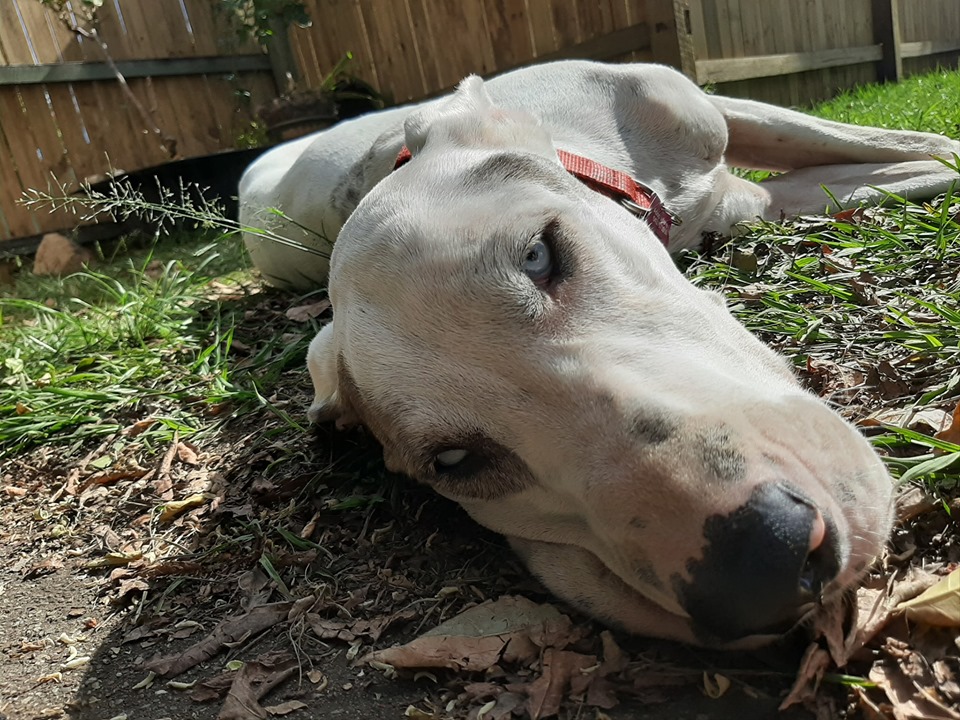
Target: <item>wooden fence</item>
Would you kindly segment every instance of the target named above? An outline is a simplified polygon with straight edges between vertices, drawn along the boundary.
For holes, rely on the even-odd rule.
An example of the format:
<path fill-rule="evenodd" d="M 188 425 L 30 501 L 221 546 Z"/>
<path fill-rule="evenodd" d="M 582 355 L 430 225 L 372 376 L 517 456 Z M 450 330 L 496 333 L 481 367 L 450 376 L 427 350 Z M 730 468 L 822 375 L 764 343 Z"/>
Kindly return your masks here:
<path fill-rule="evenodd" d="M 652 16 L 665 10 L 672 14 L 671 3 L 654 0 L 306 0 L 314 23 L 310 29 L 293 29 L 289 35 L 299 70 L 306 84 L 317 86 L 325 74 L 348 50 L 356 57 L 351 70 L 399 103 L 426 97 L 450 88 L 470 72 L 488 76 L 527 63 L 565 57 L 586 57 L 605 60 L 653 60 Z"/>
<path fill-rule="evenodd" d="M 700 84 L 714 84 L 720 92 L 790 105 L 806 104 L 859 84 L 898 77 L 942 64 L 955 66 L 960 48 L 960 0 L 306 0 L 314 22 L 312 28 L 291 30 L 290 40 L 302 82 L 316 87 L 326 72 L 349 50 L 355 57 L 354 72 L 401 103 L 446 91 L 467 73 L 494 74 L 519 65 L 563 57 L 585 57 L 607 60 L 654 60 L 679 66 Z"/>
<path fill-rule="evenodd" d="M 164 161 L 171 155 L 144 126 L 151 123 L 176 140 L 176 155 L 190 157 L 232 147 L 252 108 L 278 92 L 273 73 L 285 67 L 304 87 L 316 87 L 347 51 L 356 57 L 350 70 L 399 104 L 447 91 L 468 73 L 492 75 L 520 65 L 564 57 L 665 62 L 679 67 L 699 83 L 716 85 L 719 92 L 790 105 L 805 104 L 861 83 L 897 78 L 941 63 L 955 66 L 960 53 L 960 0 L 304 0 L 313 21 L 311 28 L 293 28 L 273 39 L 270 61 L 257 46 L 240 45 L 233 30 L 217 12 L 218 0 L 103 0 L 99 30 L 151 120 L 147 124 L 120 89 L 98 46 L 68 30 L 36 0 L 0 0 L 0 241 L 71 226 L 71 217 L 35 214 L 15 204 L 24 188 L 46 188 L 51 175 L 64 184 L 119 168 L 131 171 Z M 253 102 L 239 102 L 240 91 L 249 92 Z"/>
<path fill-rule="evenodd" d="M 213 0 L 105 0 L 99 12 L 98 31 L 149 119 L 145 118 L 121 89 L 98 44 L 69 30 L 54 13 L 35 0 L 0 0 L 0 241 L 71 227 L 76 220 L 63 213 L 34 212 L 17 203 L 24 188 L 47 189 L 52 181 L 75 186 L 78 181 L 118 169 L 135 170 L 178 157 L 191 157 L 234 147 L 237 136 L 249 123 L 251 106 L 276 95 L 270 62 L 257 45 L 242 43 Z M 147 130 L 150 125 L 159 129 L 167 142 Z"/>
<path fill-rule="evenodd" d="M 838 90 L 881 80 L 893 80 L 940 65 L 956 67 L 960 51 L 960 2 L 953 0 L 695 0 L 683 3 L 694 53 L 684 69 L 700 84 L 716 84 L 718 92 L 764 100 L 784 105 L 800 105 L 834 96 Z"/>

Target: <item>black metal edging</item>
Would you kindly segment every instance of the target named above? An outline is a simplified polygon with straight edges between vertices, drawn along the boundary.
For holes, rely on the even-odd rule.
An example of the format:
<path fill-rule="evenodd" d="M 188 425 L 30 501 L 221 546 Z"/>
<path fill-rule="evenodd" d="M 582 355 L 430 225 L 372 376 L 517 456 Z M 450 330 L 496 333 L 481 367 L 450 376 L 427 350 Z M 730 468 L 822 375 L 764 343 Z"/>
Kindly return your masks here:
<path fill-rule="evenodd" d="M 134 78 L 214 74 L 253 71 L 271 71 L 271 63 L 267 55 L 238 55 L 234 56 L 122 61 L 116 63 L 117 68 L 126 79 Z M 13 85 L 111 80 L 117 76 L 107 63 L 70 62 L 53 64 L 0 66 L 0 86 Z"/>

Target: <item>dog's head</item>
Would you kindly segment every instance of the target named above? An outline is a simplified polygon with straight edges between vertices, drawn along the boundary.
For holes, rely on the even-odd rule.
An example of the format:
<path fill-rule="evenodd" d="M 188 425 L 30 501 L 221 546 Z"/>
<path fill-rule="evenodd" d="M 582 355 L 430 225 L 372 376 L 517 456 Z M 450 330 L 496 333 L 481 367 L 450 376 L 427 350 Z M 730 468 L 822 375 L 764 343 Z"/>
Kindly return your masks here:
<path fill-rule="evenodd" d="M 459 502 L 480 523 L 505 535 L 537 576 L 556 594 L 596 617 L 634 632 L 712 645 L 746 644 L 786 629 L 822 594 L 835 594 L 854 584 L 886 541 L 891 523 L 891 483 L 878 457 L 857 431 L 798 385 L 784 361 L 747 332 L 728 312 L 722 298 L 688 283 L 649 228 L 615 203 L 578 183 L 558 163 L 549 135 L 529 116 L 493 107 L 479 79 L 468 79 L 448 103 L 412 116 L 405 129 L 415 159 L 379 184 L 360 204 L 338 236 L 329 287 L 336 317 L 311 344 L 308 361 L 316 392 L 311 418 L 363 423 L 383 445 L 387 464 Z"/>

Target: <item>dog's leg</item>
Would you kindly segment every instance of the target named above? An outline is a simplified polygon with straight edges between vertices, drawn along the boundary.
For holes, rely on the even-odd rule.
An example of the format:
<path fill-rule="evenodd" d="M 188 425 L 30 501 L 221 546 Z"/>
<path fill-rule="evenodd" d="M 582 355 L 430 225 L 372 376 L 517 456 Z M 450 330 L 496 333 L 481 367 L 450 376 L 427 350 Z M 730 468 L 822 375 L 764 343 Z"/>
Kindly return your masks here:
<path fill-rule="evenodd" d="M 769 219 L 798 214 L 828 212 L 865 203 L 883 203 L 891 194 L 910 199 L 925 199 L 946 191 L 960 179 L 957 172 L 932 158 L 939 157 L 954 163 L 954 154 L 960 154 L 960 143 L 940 135 L 856 126 L 819 119 L 797 112 L 757 102 L 712 96 L 711 100 L 723 115 L 728 125 L 729 139 L 725 159 L 732 166 L 783 171 L 781 175 L 768 179 L 748 192 L 732 179 L 740 195 L 759 205 L 757 214 Z M 727 217 L 722 203 L 717 215 Z"/>
<path fill-rule="evenodd" d="M 722 113 L 726 121 L 729 135 L 726 157 L 728 165 L 737 167 L 783 171 L 821 165 L 864 163 L 894 163 L 913 160 L 929 160 L 933 155 L 950 159 L 953 153 L 960 153 L 960 143 L 936 134 L 864 127 L 824 120 L 783 108 L 754 101 L 712 96 L 711 101 Z"/>
<path fill-rule="evenodd" d="M 924 200 L 948 191 L 952 187 L 960 185 L 960 174 L 935 160 L 919 160 L 897 163 L 868 163 L 819 166 L 790 171 L 762 182 L 759 187 L 768 194 L 769 200 L 762 215 L 767 219 L 777 219 L 783 215 L 828 213 L 865 204 L 884 204 L 891 198 L 904 198 L 910 200 Z"/>

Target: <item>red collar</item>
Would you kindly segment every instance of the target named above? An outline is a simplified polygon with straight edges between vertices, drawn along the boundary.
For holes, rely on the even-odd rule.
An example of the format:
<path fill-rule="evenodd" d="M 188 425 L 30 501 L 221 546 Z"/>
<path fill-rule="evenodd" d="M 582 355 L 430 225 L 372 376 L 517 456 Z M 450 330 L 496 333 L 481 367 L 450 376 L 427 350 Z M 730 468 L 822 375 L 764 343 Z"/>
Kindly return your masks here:
<path fill-rule="evenodd" d="M 625 208 L 639 218 L 644 219 L 665 247 L 669 247 L 669 235 L 672 225 L 681 225 L 681 220 L 667 209 L 653 190 L 637 181 L 626 173 L 607 167 L 589 159 L 563 150 L 558 150 L 556 154 L 567 171 L 592 189 L 620 202 Z M 394 169 L 399 168 L 411 159 L 413 155 L 405 145 L 398 154 Z"/>

